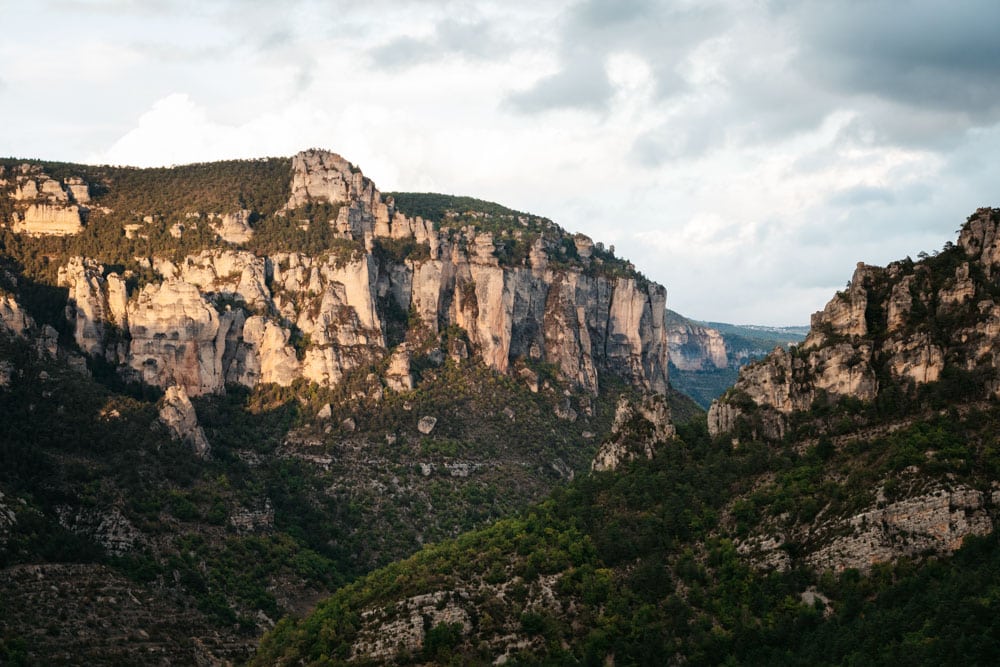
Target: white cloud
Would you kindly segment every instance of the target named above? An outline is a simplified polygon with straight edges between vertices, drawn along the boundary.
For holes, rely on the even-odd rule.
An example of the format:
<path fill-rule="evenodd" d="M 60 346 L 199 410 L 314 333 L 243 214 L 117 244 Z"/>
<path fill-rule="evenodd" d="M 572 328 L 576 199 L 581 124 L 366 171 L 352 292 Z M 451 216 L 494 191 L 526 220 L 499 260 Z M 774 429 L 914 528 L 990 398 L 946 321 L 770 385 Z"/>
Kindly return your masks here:
<path fill-rule="evenodd" d="M 994 203 L 997 169 L 989 158 L 1000 144 L 995 95 L 996 45 L 971 58 L 962 49 L 962 30 L 988 31 L 972 11 L 950 12 L 944 0 L 906 0 L 920 10 L 915 19 L 895 22 L 886 1 L 849 9 L 823 3 L 739 2 L 688 3 L 593 0 L 539 2 L 434 3 L 380 0 L 368 3 L 116 2 L 65 3 L 42 0 L 21 5 L 6 18 L 0 60 L 6 121 L 0 125 L 0 152 L 53 159 L 153 165 L 291 153 L 316 145 L 339 151 L 385 189 L 431 190 L 474 195 L 535 212 L 608 243 L 669 289 L 671 308 L 704 319 L 803 324 L 850 275 L 857 260 L 879 263 L 941 246 L 973 208 Z M 905 56 L 924 42 L 917 30 L 936 9 L 948 15 L 932 53 L 919 56 L 941 73 L 926 80 L 967 96 L 987 95 L 974 109 L 926 98 Z M 828 25 L 851 26 L 870 17 L 886 40 L 873 53 L 870 73 L 852 34 L 831 34 Z M 50 43 L 38 49 L 32 27 L 45 18 Z"/>
<path fill-rule="evenodd" d="M 318 127 L 330 126 L 330 118 L 308 106 L 292 105 L 277 113 L 265 113 L 237 126 L 214 120 L 185 93 L 174 93 L 155 102 L 150 109 L 139 117 L 137 125 L 106 150 L 90 155 L 87 161 L 136 166 L 155 166 L 236 158 L 245 158 L 289 154 L 307 145 L 310 134 Z"/>

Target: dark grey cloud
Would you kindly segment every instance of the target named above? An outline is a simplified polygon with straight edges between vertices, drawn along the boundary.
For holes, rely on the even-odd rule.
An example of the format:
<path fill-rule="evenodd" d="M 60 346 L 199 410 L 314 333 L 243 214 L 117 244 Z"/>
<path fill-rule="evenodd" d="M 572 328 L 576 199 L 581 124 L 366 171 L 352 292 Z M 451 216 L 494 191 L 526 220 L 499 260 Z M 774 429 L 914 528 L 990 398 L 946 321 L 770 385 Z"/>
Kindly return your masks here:
<path fill-rule="evenodd" d="M 572 108 L 598 111 L 605 109 L 613 91 L 601 60 L 587 54 L 582 54 L 555 74 L 543 78 L 527 90 L 510 96 L 507 100 L 507 104 L 518 111 L 531 113 L 556 109 Z"/>
<path fill-rule="evenodd" d="M 485 59 L 497 56 L 509 48 L 507 41 L 499 36 L 494 26 L 484 21 L 461 21 L 446 19 L 436 24 L 433 34 L 424 38 L 417 38 L 406 36 L 396 38 L 371 50 L 370 54 L 376 66 L 391 69 L 398 69 L 436 61 L 447 57 L 458 56 L 471 59 Z"/>
<path fill-rule="evenodd" d="M 957 0 L 946 3 L 928 0 L 874 0 L 854 3 L 811 3 L 801 12 L 802 40 L 805 66 L 844 93 L 868 93 L 921 107 L 964 111 L 972 116 L 995 113 L 1000 107 L 1000 43 L 996 32 L 1000 22 L 1000 4 L 992 0 Z"/>
<path fill-rule="evenodd" d="M 667 105 L 700 92 L 705 84 L 719 88 L 706 107 L 678 116 L 638 138 L 630 154 L 646 166 L 697 155 L 725 143 L 756 144 L 783 140 L 814 129 L 836 110 L 855 112 L 853 140 L 871 145 L 903 145 L 941 151 L 952 149 L 968 129 L 1000 122 L 1000 40 L 994 35 L 1000 23 L 1000 3 L 995 0 L 874 0 L 834 3 L 817 0 L 779 0 L 756 4 L 723 1 L 679 4 L 649 0 L 583 0 L 569 7 L 554 26 L 559 70 L 509 97 L 507 107 L 528 115 L 566 107 L 602 113 L 616 94 L 605 70 L 609 55 L 628 51 L 644 59 L 652 69 L 656 103 Z M 698 48 L 718 37 L 733 50 L 721 61 L 721 79 L 713 84 L 695 83 L 679 69 Z"/>
<path fill-rule="evenodd" d="M 605 110 L 614 92 L 605 72 L 607 56 L 622 52 L 631 52 L 642 56 L 652 68 L 657 97 L 663 99 L 685 92 L 687 85 L 676 68 L 689 50 L 708 37 L 719 33 L 731 20 L 717 3 L 698 3 L 687 8 L 653 0 L 585 0 L 570 7 L 560 21 L 558 35 L 559 71 L 537 82 L 529 89 L 511 95 L 508 100 L 510 108 L 527 113 L 537 113 L 554 109 L 575 108 L 592 111 Z"/>
<path fill-rule="evenodd" d="M 816 87 L 843 97 L 862 112 L 879 141 L 941 150 L 954 146 L 968 129 L 1000 122 L 1000 42 L 995 35 L 1000 22 L 1000 4 L 992 0 L 871 0 L 867 2 L 839 3 L 807 2 L 790 11 L 800 29 L 800 70 L 816 81 Z"/>

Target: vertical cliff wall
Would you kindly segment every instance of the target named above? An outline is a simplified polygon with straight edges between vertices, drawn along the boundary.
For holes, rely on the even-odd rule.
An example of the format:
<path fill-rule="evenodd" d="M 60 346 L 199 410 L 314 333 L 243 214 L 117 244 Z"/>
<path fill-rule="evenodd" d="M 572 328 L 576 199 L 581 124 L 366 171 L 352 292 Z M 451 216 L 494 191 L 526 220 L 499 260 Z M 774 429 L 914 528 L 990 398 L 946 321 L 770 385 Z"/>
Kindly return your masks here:
<path fill-rule="evenodd" d="M 86 352 L 120 365 L 124 375 L 157 386 L 181 385 L 190 396 L 221 391 L 226 383 L 272 382 L 287 385 L 299 377 L 327 386 L 337 384 L 352 368 L 383 361 L 398 342 L 389 336 L 402 325 L 412 344 L 417 334 L 433 336 L 459 326 L 483 363 L 501 373 L 530 362 L 551 363 L 572 386 L 597 393 L 601 372 L 613 373 L 638 387 L 657 392 L 666 392 L 669 341 L 665 324 L 666 290 L 631 270 L 612 269 L 594 254 L 590 239 L 570 236 L 549 222 L 536 229 L 469 224 L 451 226 L 405 215 L 355 167 L 336 154 L 312 149 L 293 157 L 289 201 L 275 216 L 294 216 L 305 207 L 327 205 L 331 220 L 299 224 L 329 224 L 337 243 L 317 253 L 287 252 L 258 256 L 231 241 L 250 238 L 253 231 L 179 260 L 155 256 L 148 261 L 155 277 L 128 294 L 125 277 L 85 257 L 74 257 L 60 270 L 59 281 L 70 291 L 67 312 L 77 344 Z M 503 254 L 514 246 L 528 249 L 516 259 Z M 240 220 L 252 220 L 252 215 L 240 210 Z"/>

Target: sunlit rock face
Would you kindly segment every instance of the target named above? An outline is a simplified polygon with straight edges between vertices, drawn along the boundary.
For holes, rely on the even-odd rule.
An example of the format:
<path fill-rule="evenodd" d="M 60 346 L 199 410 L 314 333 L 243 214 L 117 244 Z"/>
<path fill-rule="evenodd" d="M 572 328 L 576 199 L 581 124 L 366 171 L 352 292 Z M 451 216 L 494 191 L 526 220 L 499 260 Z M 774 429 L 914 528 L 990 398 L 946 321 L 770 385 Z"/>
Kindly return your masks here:
<path fill-rule="evenodd" d="M 994 283 L 1000 262 L 1000 211 L 980 208 L 961 228 L 958 245 L 947 244 L 943 251 L 914 262 L 908 259 L 883 268 L 859 264 L 847 288 L 836 294 L 822 311 L 812 315 L 811 330 L 805 341 L 790 351 L 776 350 L 762 361 L 744 367 L 733 390 L 718 400 L 709 413 L 709 430 L 716 435 L 732 431 L 746 412 L 758 410 L 774 428 L 764 429 L 774 438 L 784 433 L 785 418 L 794 411 L 807 410 L 818 400 L 832 402 L 844 397 L 873 401 L 881 389 L 880 380 L 907 390 L 941 380 L 948 366 L 962 372 L 981 371 L 990 378 L 1000 366 L 1000 305 Z M 995 380 L 980 387 L 984 396 L 999 394 L 1000 386 Z"/>
<path fill-rule="evenodd" d="M 578 266 L 550 261 L 567 249 L 552 239 L 536 237 L 522 262 L 500 262 L 501 243 L 494 233 L 466 226 L 453 229 L 402 214 L 357 168 L 336 154 L 312 149 L 293 157 L 289 199 L 280 215 L 293 215 L 296 209 L 318 203 L 334 206 L 330 227 L 356 251 L 285 252 L 263 257 L 231 246 L 208 249 L 183 258 L 151 257 L 156 279 L 127 289 L 127 279 L 84 257 L 73 258 L 60 270 L 60 283 L 69 289 L 67 313 L 77 345 L 87 353 L 120 365 L 126 378 L 161 387 L 180 386 L 191 396 L 223 391 L 228 382 L 252 387 L 260 382 L 287 385 L 300 378 L 326 386 L 336 385 L 355 368 L 387 359 L 386 387 L 407 392 L 414 385 L 399 340 L 389 341 L 389 313 L 413 313 L 409 326 L 434 337 L 455 326 L 465 332 L 462 339 L 441 340 L 442 352 L 460 360 L 470 356 L 498 372 L 528 372 L 526 361 L 553 364 L 572 387 L 596 394 L 601 372 L 610 372 L 647 391 L 666 392 L 669 338 L 665 323 L 666 289 L 635 275 L 600 272 L 592 241 L 581 235 L 570 237 Z M 252 237 L 251 212 L 242 210 L 209 217 L 221 240 L 237 245 Z M 411 242 L 421 251 L 402 257 L 376 252 L 378 242 Z"/>

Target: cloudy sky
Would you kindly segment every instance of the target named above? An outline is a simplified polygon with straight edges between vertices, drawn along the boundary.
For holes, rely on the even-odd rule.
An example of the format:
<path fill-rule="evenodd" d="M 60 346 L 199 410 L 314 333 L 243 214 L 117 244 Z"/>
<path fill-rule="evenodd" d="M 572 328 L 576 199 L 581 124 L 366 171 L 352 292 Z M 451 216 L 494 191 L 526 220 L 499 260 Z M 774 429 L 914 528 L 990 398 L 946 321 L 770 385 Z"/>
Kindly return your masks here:
<path fill-rule="evenodd" d="M 145 166 L 294 153 L 310 146 L 332 149 L 359 165 L 382 190 L 421 190 L 473 195 L 550 217 L 564 227 L 604 241 L 669 290 L 669 307 L 691 317 L 744 323 L 801 324 L 849 279 L 857 260 L 878 264 L 941 247 L 977 206 L 1000 205 L 1000 6 L 996 0 L 504 0 L 480 2 L 249 0 L 0 0 L 0 109 L 0 155 Z"/>

